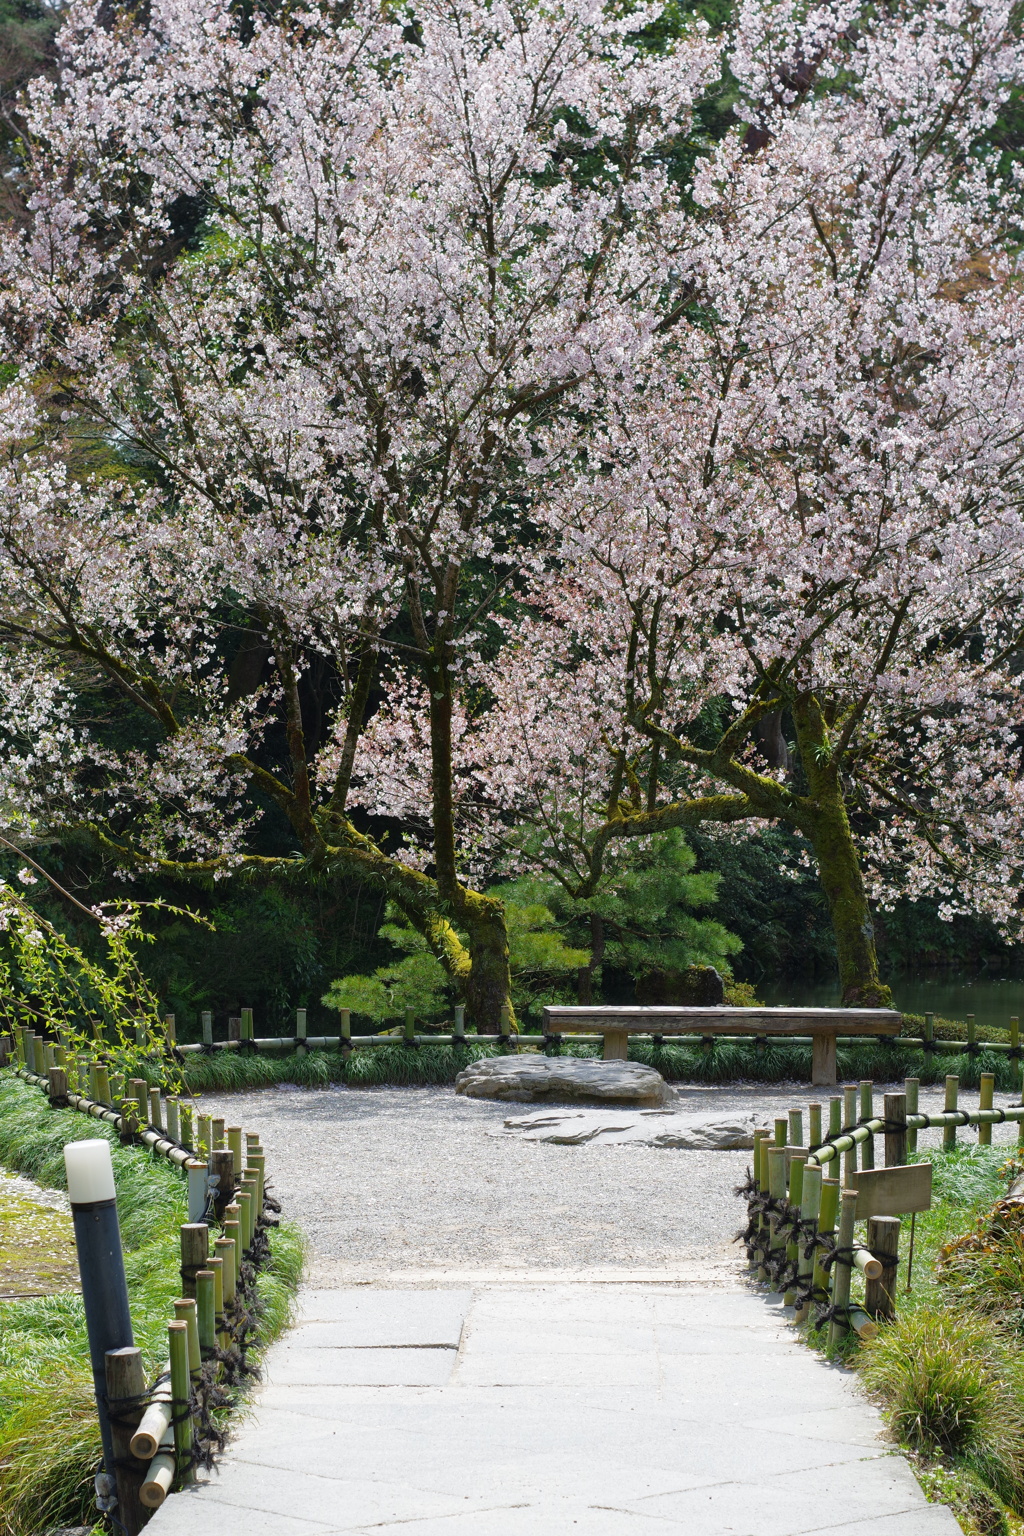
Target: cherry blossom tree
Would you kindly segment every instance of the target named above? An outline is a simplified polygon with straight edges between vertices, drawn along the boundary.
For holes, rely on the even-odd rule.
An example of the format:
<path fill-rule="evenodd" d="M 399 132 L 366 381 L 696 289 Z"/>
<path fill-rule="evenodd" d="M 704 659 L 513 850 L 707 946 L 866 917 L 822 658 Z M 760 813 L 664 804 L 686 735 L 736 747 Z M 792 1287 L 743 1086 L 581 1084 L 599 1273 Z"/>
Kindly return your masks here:
<path fill-rule="evenodd" d="M 1022 874 L 1021 673 L 1024 662 L 1022 467 L 1024 328 L 1019 268 L 1020 176 L 985 148 L 1000 106 L 1021 83 L 1022 56 L 1010 5 L 922 7 L 742 7 L 731 64 L 746 93 L 742 126 L 699 164 L 673 267 L 686 312 L 629 378 L 612 369 L 598 426 L 578 472 L 545 498 L 553 552 L 535 587 L 536 617 L 502 658 L 502 681 L 480 756 L 494 800 L 529 816 L 542 838 L 540 854 L 588 894 L 619 841 L 669 827 L 782 822 L 804 837 L 830 905 L 846 1002 L 882 1003 L 869 901 L 938 894 L 945 914 L 975 909 L 1018 931 Z"/>
<path fill-rule="evenodd" d="M 58 77 L 32 85 L 19 166 L 24 215 L 0 236 L 0 326 L 7 363 L 0 406 L 0 614 L 4 821 L 25 840 L 83 827 L 123 866 L 193 876 L 359 873 L 378 880 L 440 958 L 483 1027 L 494 1027 L 509 987 L 502 904 L 474 889 L 458 868 L 452 762 L 456 686 L 478 652 L 481 622 L 517 575 L 535 500 L 579 440 L 603 376 L 642 356 L 665 313 L 666 245 L 680 200 L 665 165 L 719 59 L 702 30 L 657 53 L 635 41 L 656 10 L 618 17 L 591 0 L 559 0 L 549 6 L 426 0 L 406 26 L 365 0 L 255 16 L 217 0 L 160 0 L 113 23 L 102 6 L 73 4 L 58 42 Z M 351 774 L 383 658 L 401 662 L 426 694 L 429 759 L 427 859 L 389 851 L 352 818 Z M 257 837 L 271 812 L 287 827 L 291 854 L 260 856 Z M 537 461 L 536 434 L 562 420 L 562 446 Z"/>

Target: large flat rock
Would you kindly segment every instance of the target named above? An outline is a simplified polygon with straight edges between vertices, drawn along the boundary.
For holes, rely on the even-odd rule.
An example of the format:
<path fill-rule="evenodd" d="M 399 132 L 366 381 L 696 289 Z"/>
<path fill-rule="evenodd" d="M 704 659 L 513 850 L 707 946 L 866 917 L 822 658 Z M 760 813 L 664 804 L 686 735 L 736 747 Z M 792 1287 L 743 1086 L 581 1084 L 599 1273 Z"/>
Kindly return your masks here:
<path fill-rule="evenodd" d="M 521 1102 L 561 1100 L 582 1103 L 624 1103 L 648 1106 L 665 1106 L 675 1102 L 675 1094 L 655 1069 L 638 1063 L 572 1058 L 541 1058 L 510 1055 L 474 1062 L 459 1073 L 455 1081 L 456 1092 L 469 1097 Z"/>
<path fill-rule="evenodd" d="M 560 1145 L 577 1145 L 589 1143 L 622 1144 L 701 1150 L 739 1150 L 753 1148 L 754 1130 L 764 1123 L 763 1117 L 735 1114 L 717 1119 L 668 1111 L 600 1108 L 568 1109 L 554 1107 L 533 1114 L 506 1119 L 503 1128 L 491 1135 L 516 1135 L 522 1139 Z"/>

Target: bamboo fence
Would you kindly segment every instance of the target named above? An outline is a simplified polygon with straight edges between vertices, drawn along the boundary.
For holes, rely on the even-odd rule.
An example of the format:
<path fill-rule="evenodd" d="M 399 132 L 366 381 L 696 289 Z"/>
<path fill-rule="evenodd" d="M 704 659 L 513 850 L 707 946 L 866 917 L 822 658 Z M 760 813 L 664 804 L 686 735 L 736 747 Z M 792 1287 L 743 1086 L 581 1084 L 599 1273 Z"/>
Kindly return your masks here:
<path fill-rule="evenodd" d="M 877 1333 L 878 1321 L 895 1316 L 901 1220 L 895 1215 L 877 1215 L 866 1219 L 864 1236 L 857 1236 L 857 1170 L 875 1169 L 875 1138 L 883 1138 L 884 1168 L 906 1169 L 922 1128 L 942 1128 L 944 1150 L 954 1147 L 960 1127 L 976 1127 L 979 1145 L 991 1145 L 991 1125 L 1010 1121 L 1018 1125 L 1018 1146 L 1024 1147 L 1024 1103 L 994 1106 L 994 1075 L 982 1073 L 978 1107 L 969 1111 L 959 1106 L 959 1078 L 947 1076 L 944 1110 L 933 1114 L 918 1113 L 919 1079 L 906 1078 L 902 1093 L 885 1093 L 882 1114 L 877 1113 L 872 1082 L 866 1080 L 822 1104 L 807 1105 L 809 1135 L 805 1142 L 801 1109 L 775 1119 L 773 1130 L 756 1130 L 752 1170 L 737 1193 L 747 1200 L 747 1226 L 741 1236 L 752 1273 L 794 1308 L 794 1319 L 827 1328 L 830 1348 L 852 1329 L 865 1338 Z M 851 1284 L 855 1271 L 865 1278 L 864 1304 L 851 1300 Z"/>
<path fill-rule="evenodd" d="M 139 1349 L 118 1350 L 107 1357 L 107 1399 L 117 1431 L 117 1517 L 128 1536 L 135 1536 L 174 1487 L 193 1481 L 197 1467 L 209 1468 L 225 1440 L 219 1424 L 243 1382 L 257 1373 L 247 1359 L 258 1321 L 255 1279 L 269 1257 L 269 1234 L 279 1207 L 266 1191 L 265 1158 L 258 1137 L 215 1117 L 197 1115 L 191 1101 L 164 1096 L 141 1079 L 120 1079 L 98 1061 L 18 1026 L 13 1038 L 0 1036 L 0 1063 L 13 1056 L 15 1073 L 45 1092 L 54 1108 L 69 1108 L 114 1126 L 123 1143 L 141 1145 L 180 1168 L 188 1181 L 189 1221 L 180 1228 L 182 1297 L 174 1302 L 174 1318 L 168 1321 L 166 1365 L 147 1386 Z"/>
<path fill-rule="evenodd" d="M 512 1027 L 510 1008 L 502 1007 L 498 1033 L 492 1034 L 466 1030 L 464 1007 L 455 1006 L 451 1028 L 448 1032 L 418 1030 L 414 1010 L 407 1010 L 401 1029 L 369 1034 L 352 1032 L 351 1010 L 339 1010 L 339 1034 L 310 1036 L 307 1032 L 306 1009 L 296 1009 L 295 1033 L 281 1036 L 256 1036 L 253 1009 L 243 1008 L 239 1017 L 229 1019 L 227 1037 L 215 1040 L 212 1013 L 200 1013 L 201 1041 L 186 1043 L 177 1042 L 175 1015 L 165 1016 L 166 1048 L 183 1057 L 221 1052 L 264 1053 L 327 1050 L 344 1053 L 403 1044 L 412 1048 L 431 1044 L 549 1050 L 568 1044 L 604 1044 L 604 1033 L 573 1032 L 520 1034 Z M 1023 1060 L 1018 1017 L 1008 1018 L 1007 1041 L 978 1040 L 974 1015 L 966 1015 L 964 1040 L 936 1039 L 933 1013 L 924 1014 L 924 1033 L 920 1036 L 888 1035 L 840 1035 L 835 1038 L 840 1046 L 861 1046 L 870 1041 L 890 1047 L 936 1054 L 977 1056 L 989 1052 L 1017 1061 Z M 771 1044 L 812 1045 L 812 1035 L 773 1035 L 752 1033 L 748 1035 L 728 1035 L 729 1043 L 765 1046 Z M 712 1020 L 700 1030 L 672 1032 L 672 1042 L 700 1040 L 707 1049 L 715 1039 Z M 630 1037 L 639 1042 L 661 1044 L 664 1036 L 655 1030 L 641 1031 L 629 1028 Z M 26 1051 L 43 1038 L 19 1025 L 15 1038 L 26 1040 Z"/>

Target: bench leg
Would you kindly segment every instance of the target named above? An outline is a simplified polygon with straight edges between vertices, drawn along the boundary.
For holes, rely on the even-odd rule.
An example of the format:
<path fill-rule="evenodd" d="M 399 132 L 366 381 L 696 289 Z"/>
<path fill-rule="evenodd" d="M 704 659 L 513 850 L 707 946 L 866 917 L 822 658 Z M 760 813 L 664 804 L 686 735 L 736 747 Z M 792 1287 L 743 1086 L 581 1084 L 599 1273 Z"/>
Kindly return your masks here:
<path fill-rule="evenodd" d="M 832 1033 L 815 1033 L 812 1037 L 812 1086 L 834 1086 L 837 1082 L 836 1051 L 836 1036 Z"/>
<path fill-rule="evenodd" d="M 611 1031 L 604 1034 L 603 1060 L 620 1060 L 624 1061 L 628 1059 L 628 1033 L 624 1031 Z"/>

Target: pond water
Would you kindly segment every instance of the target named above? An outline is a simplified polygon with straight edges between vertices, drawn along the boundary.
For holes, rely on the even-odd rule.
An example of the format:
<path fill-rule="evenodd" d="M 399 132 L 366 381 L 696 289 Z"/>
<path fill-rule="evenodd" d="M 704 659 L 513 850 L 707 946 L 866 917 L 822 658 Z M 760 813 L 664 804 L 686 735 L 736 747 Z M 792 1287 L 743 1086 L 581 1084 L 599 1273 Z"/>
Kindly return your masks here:
<path fill-rule="evenodd" d="M 944 1017 L 962 1020 L 967 1013 L 974 1013 L 980 1037 L 986 1026 L 1006 1029 L 1011 1014 L 1024 1020 L 1024 976 L 973 975 L 946 971 L 939 973 L 901 973 L 888 978 L 896 1007 L 904 1012 L 921 1013 L 929 1011 Z M 839 985 L 827 978 L 812 979 L 799 977 L 755 984 L 758 995 L 769 1006 L 840 1006 Z"/>

